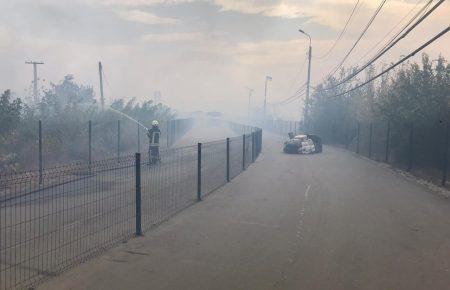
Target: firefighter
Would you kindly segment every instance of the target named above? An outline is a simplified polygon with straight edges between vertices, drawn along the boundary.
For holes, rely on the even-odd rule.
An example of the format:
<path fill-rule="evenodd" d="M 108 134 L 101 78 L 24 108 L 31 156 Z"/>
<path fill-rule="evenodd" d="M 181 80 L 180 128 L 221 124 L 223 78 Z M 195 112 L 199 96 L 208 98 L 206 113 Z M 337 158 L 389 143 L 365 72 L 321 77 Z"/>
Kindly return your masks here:
<path fill-rule="evenodd" d="M 161 132 L 159 128 L 159 123 L 157 120 L 153 120 L 155 121 L 152 121 L 152 128 L 146 132 L 149 139 L 149 164 L 154 164 L 160 160 L 159 151 L 160 142 L 160 138 Z"/>

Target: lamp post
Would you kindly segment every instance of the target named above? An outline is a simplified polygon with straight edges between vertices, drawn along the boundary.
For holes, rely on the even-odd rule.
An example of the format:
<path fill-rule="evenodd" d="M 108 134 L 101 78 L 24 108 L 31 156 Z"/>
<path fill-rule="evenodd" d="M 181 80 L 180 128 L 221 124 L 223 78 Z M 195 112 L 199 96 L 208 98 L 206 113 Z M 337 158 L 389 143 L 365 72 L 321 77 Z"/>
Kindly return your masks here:
<path fill-rule="evenodd" d="M 272 81 L 272 77 L 270 76 L 266 76 L 265 85 L 265 90 L 264 107 L 264 112 L 263 121 L 264 123 L 266 119 L 266 115 L 267 99 L 267 91 L 268 81 Z"/>
<path fill-rule="evenodd" d="M 308 66 L 307 84 L 306 91 L 305 105 L 304 112 L 304 121 L 306 129 L 308 130 L 309 122 L 308 117 L 309 109 L 310 89 L 311 66 L 312 52 L 311 40 L 311 36 L 307 33 L 301 29 L 299 29 L 299 32 L 305 35 L 309 38 L 309 42 L 308 61 L 309 59 Z"/>

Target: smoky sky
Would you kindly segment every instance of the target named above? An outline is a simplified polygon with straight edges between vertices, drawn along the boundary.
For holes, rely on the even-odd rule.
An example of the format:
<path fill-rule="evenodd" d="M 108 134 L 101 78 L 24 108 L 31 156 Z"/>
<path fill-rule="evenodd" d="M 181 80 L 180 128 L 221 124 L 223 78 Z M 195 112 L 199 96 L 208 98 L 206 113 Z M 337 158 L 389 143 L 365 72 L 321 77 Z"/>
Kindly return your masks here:
<path fill-rule="evenodd" d="M 198 110 L 216 110 L 235 115 L 244 115 L 247 111 L 247 86 L 255 90 L 250 106 L 256 110 L 261 107 L 264 96 L 264 82 L 266 74 L 273 77 L 268 90 L 269 105 L 290 97 L 306 80 L 305 62 L 308 40 L 297 32 L 300 27 L 313 36 L 313 56 L 323 54 L 335 40 L 352 8 L 355 1 L 317 0 L 313 1 L 195 0 L 160 1 L 156 0 L 76 0 L 72 1 L 38 0 L 2 1 L 0 32 L 0 60 L 7 69 L 0 72 L 0 90 L 11 89 L 18 95 L 28 94 L 32 73 L 31 66 L 25 65 L 26 60 L 44 61 L 45 65 L 39 67 L 40 84 L 45 87 L 62 79 L 67 74 L 73 74 L 78 82 L 93 86 L 98 95 L 97 61 L 103 62 L 107 81 L 105 91 L 109 100 L 119 97 L 144 99 L 151 98 L 156 90 L 162 92 L 163 102 L 183 113 Z M 378 4 L 376 0 L 367 0 L 361 5 L 341 42 L 327 59 L 312 59 L 312 83 L 316 85 L 345 54 Z M 353 65 L 385 35 L 404 15 L 415 7 L 417 1 L 391 0 L 345 65 Z M 387 63 L 405 54 L 448 24 L 449 7 L 447 2 L 428 20 L 381 61 Z M 276 108 L 276 112 L 296 119 L 301 111 L 302 99 L 286 108 Z M 426 50 L 433 56 L 448 54 L 448 37 Z"/>

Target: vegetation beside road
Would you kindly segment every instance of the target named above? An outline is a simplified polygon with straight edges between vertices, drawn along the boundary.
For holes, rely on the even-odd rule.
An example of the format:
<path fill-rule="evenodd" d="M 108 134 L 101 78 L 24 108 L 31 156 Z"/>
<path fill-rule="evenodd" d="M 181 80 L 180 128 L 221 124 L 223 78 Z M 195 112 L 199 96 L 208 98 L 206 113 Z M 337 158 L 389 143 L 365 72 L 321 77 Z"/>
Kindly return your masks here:
<path fill-rule="evenodd" d="M 42 120 L 43 134 L 43 147 L 46 165 L 54 165 L 68 162 L 88 160 L 88 121 L 92 120 L 92 146 L 93 158 L 98 159 L 114 156 L 117 149 L 117 120 L 121 118 L 121 152 L 130 152 L 135 150 L 137 141 L 137 125 L 109 109 L 102 110 L 92 87 L 78 84 L 72 75 L 66 75 L 63 80 L 42 91 L 41 96 L 37 102 L 27 101 L 22 97 L 17 97 L 9 90 L 4 91 L 0 100 L 0 172 L 11 172 L 32 169 L 36 168 L 38 156 L 38 121 Z M 148 126 L 155 119 L 166 121 L 174 118 L 174 114 L 171 109 L 161 104 L 156 104 L 151 100 L 140 103 L 133 98 L 127 100 L 119 98 L 113 101 L 110 107 L 126 114 Z"/>

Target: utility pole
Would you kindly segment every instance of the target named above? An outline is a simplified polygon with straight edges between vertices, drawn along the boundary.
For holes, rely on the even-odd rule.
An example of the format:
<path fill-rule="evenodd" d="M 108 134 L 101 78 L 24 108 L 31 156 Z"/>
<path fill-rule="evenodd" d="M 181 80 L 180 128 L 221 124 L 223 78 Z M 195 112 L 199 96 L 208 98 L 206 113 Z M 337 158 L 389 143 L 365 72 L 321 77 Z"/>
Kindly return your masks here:
<path fill-rule="evenodd" d="M 272 77 L 270 76 L 266 76 L 265 85 L 265 92 L 264 105 L 264 109 L 263 122 L 265 122 L 266 116 L 267 99 L 267 91 L 268 81 L 271 81 L 272 79 Z"/>
<path fill-rule="evenodd" d="M 33 66 L 34 75 L 33 86 L 33 94 L 34 102 L 37 103 L 38 101 L 38 86 L 37 81 L 38 83 L 37 69 L 37 65 L 44 64 L 43 62 L 27 61 L 26 64 L 32 64 Z"/>
<path fill-rule="evenodd" d="M 312 50 L 311 43 L 309 47 L 308 60 L 309 58 L 308 64 L 308 68 L 307 85 L 306 89 L 305 108 L 305 124 L 307 127 L 308 129 L 309 125 L 309 115 L 310 95 L 310 88 L 311 68 Z"/>
<path fill-rule="evenodd" d="M 306 94 L 304 112 L 304 121 L 306 129 L 308 130 L 309 124 L 308 113 L 309 115 L 309 108 L 310 90 L 310 86 L 311 68 L 312 52 L 311 39 L 310 35 L 301 29 L 299 29 L 299 32 L 307 36 L 308 36 L 309 40 L 308 62 L 308 70 L 307 81 Z"/>
<path fill-rule="evenodd" d="M 103 71 L 102 64 L 103 63 L 99 62 L 99 71 L 100 89 L 100 94 L 101 100 L 100 98 L 101 106 L 102 110 L 104 110 L 105 101 L 104 99 L 103 82 Z"/>

